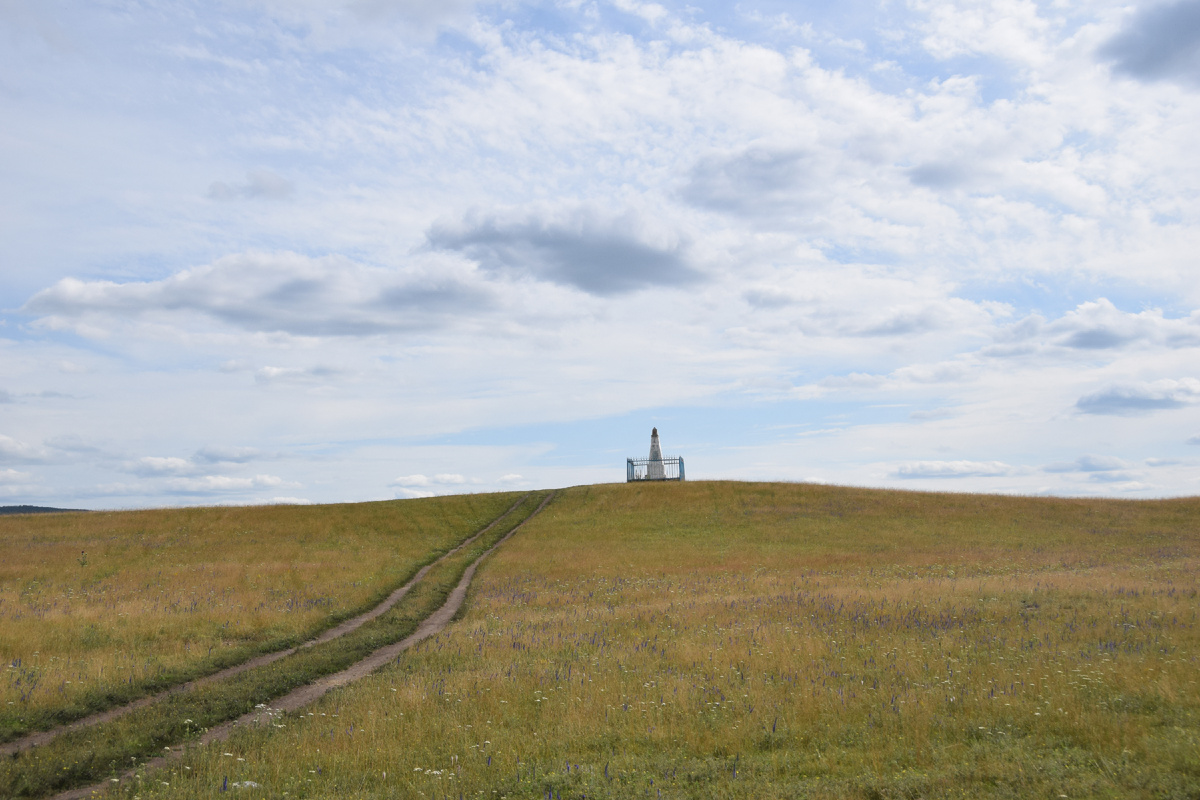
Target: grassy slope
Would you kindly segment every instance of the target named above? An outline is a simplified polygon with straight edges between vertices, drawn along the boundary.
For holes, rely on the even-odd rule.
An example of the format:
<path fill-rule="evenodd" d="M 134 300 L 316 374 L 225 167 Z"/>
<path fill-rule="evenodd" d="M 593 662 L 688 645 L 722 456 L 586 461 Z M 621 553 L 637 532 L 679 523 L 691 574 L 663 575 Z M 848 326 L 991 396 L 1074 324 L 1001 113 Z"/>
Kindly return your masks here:
<path fill-rule="evenodd" d="M 436 565 L 393 609 L 338 639 L 303 650 L 274 663 L 163 700 L 114 721 L 62 735 L 44 746 L 0 762 L 0 797 L 35 798 L 118 775 L 133 763 L 158 754 L 163 746 L 191 740 L 209 728 L 247 712 L 317 678 L 342 670 L 380 647 L 398 641 L 414 631 L 421 621 L 442 605 L 468 565 L 531 514 L 546 495 L 544 491 L 527 496 L 515 511 L 473 544 Z"/>
<path fill-rule="evenodd" d="M 0 679 L 0 741 L 71 719 L 296 642 L 381 600 L 423 565 L 504 511 L 518 495 L 496 494 L 343 505 L 180 509 L 0 518 L 0 656 L 6 672 Z"/>
<path fill-rule="evenodd" d="M 155 774 L 128 793 L 156 797 L 216 797 L 225 782 L 253 780 L 274 797 L 410 797 L 688 797 L 1191 797 L 1200 794 L 1200 701 L 1197 680 L 1200 537 L 1200 501 L 1127 502 L 917 494 L 796 485 L 694 483 L 677 485 L 581 487 L 567 492 L 483 567 L 463 621 L 390 669 L 325 699 L 307 715 L 284 720 L 285 729 L 244 733 L 222 748 L 194 752 L 176 771 Z"/>

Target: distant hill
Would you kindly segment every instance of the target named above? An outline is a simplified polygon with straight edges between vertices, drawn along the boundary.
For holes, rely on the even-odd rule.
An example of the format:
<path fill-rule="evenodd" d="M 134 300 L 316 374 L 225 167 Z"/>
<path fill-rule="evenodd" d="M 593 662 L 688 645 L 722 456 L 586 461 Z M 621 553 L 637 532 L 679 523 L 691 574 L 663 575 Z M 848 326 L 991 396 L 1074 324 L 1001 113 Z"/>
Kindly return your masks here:
<path fill-rule="evenodd" d="M 75 512 L 84 511 L 84 509 L 68 509 L 27 505 L 13 505 L 9 506 L 0 506 L 0 515 L 15 514 L 52 513 Z"/>

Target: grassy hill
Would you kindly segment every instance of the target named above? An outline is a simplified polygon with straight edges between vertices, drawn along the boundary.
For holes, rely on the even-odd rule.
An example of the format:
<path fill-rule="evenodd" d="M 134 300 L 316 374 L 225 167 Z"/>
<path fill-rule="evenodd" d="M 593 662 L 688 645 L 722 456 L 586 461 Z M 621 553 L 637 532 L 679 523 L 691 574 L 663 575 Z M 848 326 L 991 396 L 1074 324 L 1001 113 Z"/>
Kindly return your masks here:
<path fill-rule="evenodd" d="M 7 672 L 0 684 L 0 741 L 83 715 L 246 659 L 252 655 L 292 645 L 376 602 L 436 556 L 502 512 L 519 493 L 341 505 L 174 509 L 0 517 L 0 656 Z"/>
<path fill-rule="evenodd" d="M 808 797 L 1200 797 L 1200 619 L 1200 499 L 1139 502 L 908 493 L 789 484 L 693 482 L 577 487 L 566 491 L 480 568 L 461 620 L 384 670 L 266 728 L 243 731 L 221 747 L 194 750 L 178 766 L 118 790 L 132 798 L 215 798 L 252 780 L 258 797 Z"/>

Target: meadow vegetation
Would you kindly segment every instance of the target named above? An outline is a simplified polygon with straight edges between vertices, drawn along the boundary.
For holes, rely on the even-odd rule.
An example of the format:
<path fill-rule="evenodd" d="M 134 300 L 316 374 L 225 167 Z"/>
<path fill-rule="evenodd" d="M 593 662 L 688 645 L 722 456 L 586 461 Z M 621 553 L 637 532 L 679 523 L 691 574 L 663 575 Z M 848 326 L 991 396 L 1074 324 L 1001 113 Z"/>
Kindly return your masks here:
<path fill-rule="evenodd" d="M 378 602 L 422 567 L 504 512 L 520 496 L 514 493 L 338 505 L 208 508 L 32 515 L 0 517 L 0 702 L 0 742 L 63 722 L 298 642 Z"/>
<path fill-rule="evenodd" d="M 214 798 L 249 786 L 246 797 L 465 798 L 695 797 L 1200 797 L 1199 582 L 1200 499 L 1137 502 L 904 493 L 803 485 L 697 483 L 599 486 L 569 489 L 482 566 L 462 620 L 381 672 L 260 729 L 242 731 L 224 745 L 193 750 L 174 768 L 150 772 L 116 791 L 132 798 Z"/>
<path fill-rule="evenodd" d="M 291 690 L 349 666 L 383 646 L 397 641 L 412 633 L 424 619 L 443 604 L 469 564 L 526 519 L 545 498 L 548 492 L 533 492 L 521 499 L 514 509 L 472 543 L 436 562 L 425 576 L 390 610 L 336 639 L 305 648 L 272 663 L 166 697 L 117 719 L 64 733 L 49 743 L 0 762 L 0 798 L 38 798 L 118 774 L 130 766 L 161 753 L 163 747 L 194 739 L 209 728 L 260 707 Z"/>

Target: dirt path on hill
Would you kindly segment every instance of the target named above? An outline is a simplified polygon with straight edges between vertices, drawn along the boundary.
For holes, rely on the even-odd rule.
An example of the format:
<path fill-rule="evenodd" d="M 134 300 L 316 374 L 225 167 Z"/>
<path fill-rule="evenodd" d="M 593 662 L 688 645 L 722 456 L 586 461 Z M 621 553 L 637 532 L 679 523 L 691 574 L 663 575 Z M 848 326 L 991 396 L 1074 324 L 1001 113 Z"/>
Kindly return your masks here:
<path fill-rule="evenodd" d="M 203 685 L 231 677 L 251 669 L 270 664 L 303 649 L 333 640 L 353 631 L 390 610 L 436 565 L 473 543 L 514 512 L 521 503 L 530 496 L 531 492 L 522 496 L 506 511 L 481 530 L 417 572 L 407 583 L 395 590 L 383 601 L 368 611 L 344 621 L 298 646 L 257 656 L 241 663 L 128 703 L 43 731 L 37 732 L 0 745 L 0 757 L 11 756 L 37 746 L 42 746 L 64 733 L 110 721 L 174 695 L 189 691 Z"/>
<path fill-rule="evenodd" d="M 235 729 L 242 726 L 267 724 L 285 712 L 297 710 L 318 700 L 331 690 L 361 679 L 393 660 L 406 650 L 443 630 L 460 609 L 477 568 L 482 561 L 516 533 L 554 499 L 558 492 L 553 490 L 529 516 L 468 566 L 459 582 L 442 606 L 425 619 L 412 634 L 400 641 L 379 649 L 345 670 L 326 676 L 276 699 L 268 706 L 256 709 L 239 718 L 210 729 L 198 739 L 200 746 L 228 739 Z M 187 748 L 198 743 L 190 743 L 166 749 L 171 753 L 159 756 L 123 773 L 118 781 L 110 780 L 54 795 L 52 800 L 82 800 L 103 794 L 110 788 L 133 777 L 139 771 L 164 767 L 172 761 L 180 759 Z"/>

